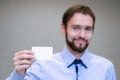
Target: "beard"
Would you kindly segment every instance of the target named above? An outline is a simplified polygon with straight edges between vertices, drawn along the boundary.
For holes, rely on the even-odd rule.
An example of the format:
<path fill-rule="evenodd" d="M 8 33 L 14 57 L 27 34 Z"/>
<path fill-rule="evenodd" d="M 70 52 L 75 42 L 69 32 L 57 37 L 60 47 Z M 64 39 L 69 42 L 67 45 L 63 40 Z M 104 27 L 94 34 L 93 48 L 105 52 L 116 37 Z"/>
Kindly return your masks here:
<path fill-rule="evenodd" d="M 74 51 L 75 51 L 81 54 L 81 53 L 85 51 L 89 44 L 87 39 L 86 41 L 84 38 L 79 37 L 78 39 L 82 40 L 86 42 L 85 46 L 83 48 L 81 43 L 78 48 L 77 46 L 76 46 L 74 42 L 76 41 L 74 40 L 78 40 L 76 38 L 72 38 L 74 39 L 70 42 L 67 37 L 67 33 L 66 36 L 65 35 L 67 45 Z"/>

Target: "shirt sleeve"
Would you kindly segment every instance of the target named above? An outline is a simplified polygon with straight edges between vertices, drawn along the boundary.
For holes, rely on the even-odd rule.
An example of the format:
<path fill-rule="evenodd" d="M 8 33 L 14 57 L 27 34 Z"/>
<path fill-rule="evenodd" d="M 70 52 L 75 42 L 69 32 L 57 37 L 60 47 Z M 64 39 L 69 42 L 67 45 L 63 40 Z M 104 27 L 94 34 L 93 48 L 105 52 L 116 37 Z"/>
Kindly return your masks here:
<path fill-rule="evenodd" d="M 15 70 L 10 74 L 11 75 L 4 80 L 24 80 L 24 75 L 21 75 L 17 74 Z"/>
<path fill-rule="evenodd" d="M 42 73 L 39 61 L 36 61 L 28 68 L 24 77 L 24 80 L 42 80 L 40 79 L 41 77 L 41 73 Z"/>
<path fill-rule="evenodd" d="M 116 80 L 116 75 L 115 70 L 113 64 L 111 64 L 110 68 L 108 70 L 107 75 L 105 80 Z"/>

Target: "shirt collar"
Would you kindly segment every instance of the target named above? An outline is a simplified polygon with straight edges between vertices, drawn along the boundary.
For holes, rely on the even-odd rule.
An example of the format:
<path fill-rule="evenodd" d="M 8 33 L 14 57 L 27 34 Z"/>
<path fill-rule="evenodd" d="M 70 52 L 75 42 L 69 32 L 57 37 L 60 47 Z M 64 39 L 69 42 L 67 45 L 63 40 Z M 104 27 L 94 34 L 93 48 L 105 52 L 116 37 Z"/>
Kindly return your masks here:
<path fill-rule="evenodd" d="M 76 58 L 66 47 L 65 47 L 62 52 L 63 59 L 64 59 L 68 67 Z M 88 67 L 87 65 L 89 60 L 89 54 L 87 53 L 89 53 L 87 49 L 86 49 L 84 53 L 81 57 L 82 58 L 80 58 L 85 66 Z"/>

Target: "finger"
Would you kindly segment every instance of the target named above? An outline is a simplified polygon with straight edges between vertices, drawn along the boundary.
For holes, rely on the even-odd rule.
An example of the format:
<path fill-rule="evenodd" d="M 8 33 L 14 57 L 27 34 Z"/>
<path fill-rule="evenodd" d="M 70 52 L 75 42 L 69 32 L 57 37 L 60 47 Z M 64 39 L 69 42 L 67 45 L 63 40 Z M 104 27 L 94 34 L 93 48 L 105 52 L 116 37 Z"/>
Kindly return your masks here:
<path fill-rule="evenodd" d="M 13 59 L 13 61 L 19 60 L 26 59 L 30 60 L 35 58 L 34 53 L 31 54 L 26 52 L 30 52 L 28 51 L 24 52 L 20 52 L 16 53 Z"/>
<path fill-rule="evenodd" d="M 25 70 L 29 68 L 31 66 L 29 65 L 19 65 L 21 66 L 16 66 L 15 69 L 18 70 Z"/>
<path fill-rule="evenodd" d="M 16 53 L 15 52 L 15 56 L 18 56 L 23 54 L 34 55 L 34 52 L 30 50 L 24 50 L 20 51 Z"/>
<path fill-rule="evenodd" d="M 21 64 L 31 64 L 34 60 L 34 58 L 33 58 L 22 56 L 20 57 L 19 55 L 19 58 L 15 59 L 14 57 L 13 62 L 14 65 Z M 27 56 L 29 56 L 28 54 Z"/>
<path fill-rule="evenodd" d="M 23 55 L 18 56 L 18 59 L 21 60 L 25 59 L 30 60 L 34 58 L 34 55 L 23 54 Z"/>
<path fill-rule="evenodd" d="M 19 61 L 15 61 L 14 64 L 13 62 L 14 66 L 27 65 L 31 65 L 33 62 L 33 60 L 17 60 Z"/>

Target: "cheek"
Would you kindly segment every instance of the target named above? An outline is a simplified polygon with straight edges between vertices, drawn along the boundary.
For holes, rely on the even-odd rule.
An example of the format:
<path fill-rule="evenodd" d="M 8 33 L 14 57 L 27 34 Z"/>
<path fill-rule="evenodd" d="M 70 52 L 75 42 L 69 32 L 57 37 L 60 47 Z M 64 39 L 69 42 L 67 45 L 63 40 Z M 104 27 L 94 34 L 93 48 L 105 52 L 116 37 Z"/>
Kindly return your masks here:
<path fill-rule="evenodd" d="M 76 34 L 72 32 L 67 33 L 69 32 L 65 33 L 67 34 L 67 38 L 71 43 L 76 36 Z"/>
<path fill-rule="evenodd" d="M 86 34 L 86 39 L 87 39 L 89 43 L 92 38 L 92 34 L 88 34 L 87 36 Z"/>

